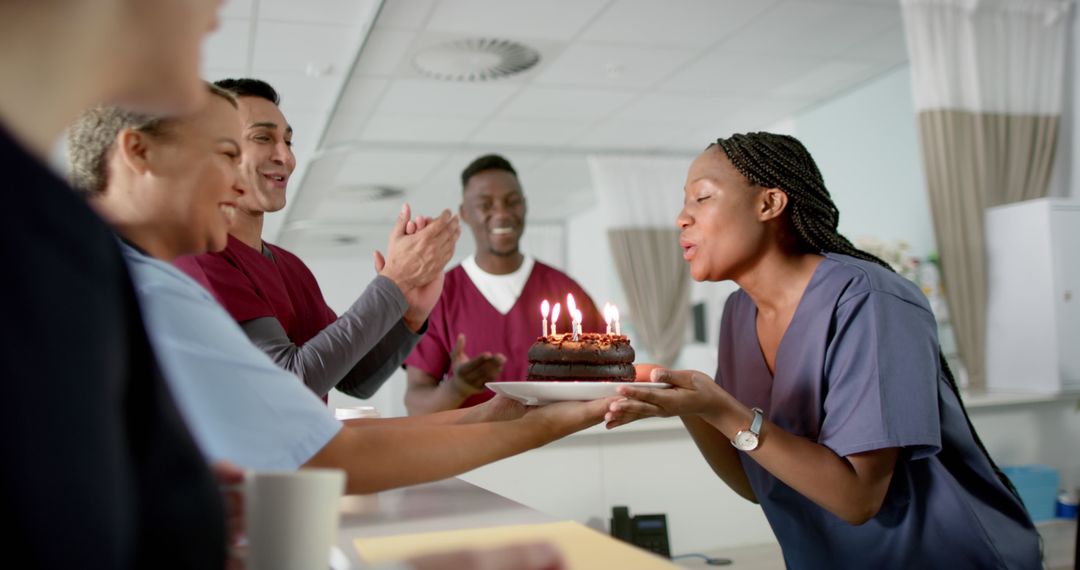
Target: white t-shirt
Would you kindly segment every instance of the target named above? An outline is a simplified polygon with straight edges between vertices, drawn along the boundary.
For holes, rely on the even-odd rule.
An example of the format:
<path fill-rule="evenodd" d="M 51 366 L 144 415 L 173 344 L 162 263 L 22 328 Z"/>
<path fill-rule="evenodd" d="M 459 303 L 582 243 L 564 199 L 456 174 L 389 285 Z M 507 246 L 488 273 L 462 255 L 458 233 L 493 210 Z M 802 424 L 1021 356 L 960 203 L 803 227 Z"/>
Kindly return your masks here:
<path fill-rule="evenodd" d="M 526 254 L 521 265 L 515 272 L 503 275 L 496 275 L 486 272 L 477 265 L 474 255 L 470 255 L 461 262 L 462 267 L 472 282 L 494 308 L 501 314 L 507 314 L 513 306 L 523 290 L 535 264 L 535 260 Z"/>

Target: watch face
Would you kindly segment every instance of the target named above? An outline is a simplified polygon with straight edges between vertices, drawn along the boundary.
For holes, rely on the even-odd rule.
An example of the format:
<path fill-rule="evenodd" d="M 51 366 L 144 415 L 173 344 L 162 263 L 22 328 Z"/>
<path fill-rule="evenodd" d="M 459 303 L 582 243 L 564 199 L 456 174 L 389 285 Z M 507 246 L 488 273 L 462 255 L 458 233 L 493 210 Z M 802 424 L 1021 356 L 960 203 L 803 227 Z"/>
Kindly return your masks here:
<path fill-rule="evenodd" d="M 742 431 L 735 435 L 734 446 L 741 450 L 747 451 L 755 449 L 758 444 L 758 437 L 753 433 L 749 431 Z"/>

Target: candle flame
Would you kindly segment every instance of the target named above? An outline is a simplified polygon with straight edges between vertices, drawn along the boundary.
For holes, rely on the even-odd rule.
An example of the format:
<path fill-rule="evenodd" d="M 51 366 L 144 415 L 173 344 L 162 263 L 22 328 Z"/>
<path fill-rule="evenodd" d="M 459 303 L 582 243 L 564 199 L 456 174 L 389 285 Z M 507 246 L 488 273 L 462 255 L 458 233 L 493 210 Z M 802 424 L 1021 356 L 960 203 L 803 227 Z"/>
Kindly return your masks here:
<path fill-rule="evenodd" d="M 543 318 L 547 318 L 549 314 L 550 309 L 550 305 L 547 300 L 543 300 L 541 306 L 541 311 Z"/>
<path fill-rule="evenodd" d="M 552 328 L 558 320 L 560 313 L 561 309 L 561 305 L 557 302 L 552 309 L 551 317 Z"/>
<path fill-rule="evenodd" d="M 567 308 L 568 314 L 572 319 L 576 319 L 577 311 L 575 302 L 572 294 L 567 294 Z"/>
<path fill-rule="evenodd" d="M 611 309 L 612 307 L 610 303 L 605 303 L 603 311 L 603 316 L 606 324 L 610 325 L 612 320 Z"/>

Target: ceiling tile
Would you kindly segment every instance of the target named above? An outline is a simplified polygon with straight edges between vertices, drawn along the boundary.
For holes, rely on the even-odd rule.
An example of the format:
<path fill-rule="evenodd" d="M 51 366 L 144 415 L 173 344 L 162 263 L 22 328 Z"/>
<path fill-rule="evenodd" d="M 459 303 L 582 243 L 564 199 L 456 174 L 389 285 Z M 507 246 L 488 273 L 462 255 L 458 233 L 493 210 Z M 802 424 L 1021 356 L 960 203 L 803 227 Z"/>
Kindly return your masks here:
<path fill-rule="evenodd" d="M 386 113 L 407 114 L 433 114 L 481 117 L 490 114 L 509 97 L 519 89 L 521 85 L 500 85 L 489 83 L 460 83 L 421 79 L 406 79 L 395 81 L 390 85 L 377 110 L 378 114 Z"/>
<path fill-rule="evenodd" d="M 903 25 L 900 24 L 886 32 L 876 35 L 868 40 L 854 46 L 842 55 L 847 59 L 875 61 L 890 65 L 898 65 L 907 61 L 908 57 L 906 39 Z"/>
<path fill-rule="evenodd" d="M 622 150 L 629 149 L 638 149 L 651 150 L 660 149 L 660 141 L 670 138 L 677 133 L 688 129 L 688 125 L 664 121 L 652 121 L 608 120 L 589 131 L 583 136 L 570 143 L 572 147 L 589 150 L 612 149 Z"/>
<path fill-rule="evenodd" d="M 294 151 L 298 156 L 298 162 L 300 162 L 300 153 L 310 154 L 317 144 L 325 117 L 323 113 L 312 112 L 294 112 L 286 113 L 286 119 L 293 130 L 293 137 Z"/>
<path fill-rule="evenodd" d="M 385 151 L 363 150 L 348 154 L 334 180 L 334 185 L 371 184 L 384 184 L 408 188 L 424 180 L 428 173 L 442 161 L 445 155 L 441 152 L 427 151 Z"/>
<path fill-rule="evenodd" d="M 249 75 L 245 68 L 223 68 L 219 69 L 206 69 L 202 70 L 201 75 L 205 81 L 214 82 L 225 79 L 244 77 Z"/>
<path fill-rule="evenodd" d="M 253 65 L 256 73 L 281 72 L 305 74 L 309 65 L 330 66 L 331 75 L 342 75 L 351 61 L 351 55 L 357 44 L 354 28 L 342 26 L 330 26 L 319 24 L 300 24 L 260 21 L 256 29 L 255 46 Z"/>
<path fill-rule="evenodd" d="M 450 117 L 435 115 L 410 115 L 378 114 L 371 117 L 360 134 L 359 141 L 422 141 L 426 143 L 464 142 L 480 125 L 479 119 L 466 117 Z"/>
<path fill-rule="evenodd" d="M 503 107 L 498 116 L 502 118 L 531 118 L 597 120 L 606 116 L 632 99 L 635 94 L 624 91 L 560 88 L 529 86 L 520 92 Z"/>
<path fill-rule="evenodd" d="M 391 75 L 397 71 L 416 36 L 416 32 L 376 28 L 369 33 L 360 56 L 353 70 L 353 76 L 368 75 Z"/>
<path fill-rule="evenodd" d="M 778 5 L 741 30 L 721 46 L 724 50 L 768 54 L 794 54 L 832 56 L 890 30 L 902 21 L 898 3 L 893 6 L 836 4 L 821 2 L 787 2 Z"/>
<path fill-rule="evenodd" d="M 273 20 L 294 23 L 314 23 L 356 26 L 363 22 L 370 22 L 378 5 L 378 0 L 259 0 L 258 16 L 259 20 Z"/>
<path fill-rule="evenodd" d="M 390 28 L 406 30 L 421 30 L 437 0 L 384 0 L 375 24 L 377 28 Z"/>
<path fill-rule="evenodd" d="M 638 45 L 680 47 L 685 46 L 705 47 L 712 44 L 737 30 L 773 4 L 776 0 L 666 0 L 662 2 L 654 0 L 618 0 L 611 5 L 582 34 L 578 39 L 593 42 L 611 42 Z"/>
<path fill-rule="evenodd" d="M 248 64 L 250 31 L 251 27 L 250 20 L 242 19 L 225 19 L 220 21 L 219 27 L 208 37 L 203 45 L 203 51 L 202 68 L 207 71 L 227 69 L 246 69 Z"/>
<path fill-rule="evenodd" d="M 320 144 L 324 147 L 334 147 L 359 140 L 360 135 L 369 118 L 370 113 L 349 113 L 335 112 L 327 127 L 327 130 Z"/>
<path fill-rule="evenodd" d="M 785 56 L 725 52 L 717 50 L 698 60 L 658 86 L 658 90 L 698 95 L 737 95 L 757 97 L 774 89 L 822 62 L 824 58 L 807 58 L 789 55 Z"/>
<path fill-rule="evenodd" d="M 406 198 L 405 196 L 381 200 L 359 199 L 351 199 L 345 194 L 340 192 L 324 196 L 316 206 L 310 215 L 310 219 L 326 225 L 344 222 L 355 224 L 361 220 L 368 223 L 377 221 L 393 224 Z M 388 226 L 385 230 L 380 229 L 376 241 L 376 247 L 385 252 L 386 241 L 390 230 Z"/>
<path fill-rule="evenodd" d="M 390 82 L 386 79 L 372 78 L 358 78 L 354 77 L 348 81 L 338 103 L 337 112 L 351 114 L 369 113 L 373 112 Z"/>
<path fill-rule="evenodd" d="M 839 61 L 831 61 L 816 67 L 771 91 L 770 94 L 778 96 L 789 96 L 823 98 L 846 90 L 858 83 L 865 80 L 878 72 L 874 66 L 866 63 Z"/>
<path fill-rule="evenodd" d="M 330 112 L 341 78 L 331 77 L 309 77 L 301 74 L 269 73 L 257 73 L 257 77 L 271 84 L 278 92 L 281 98 L 281 108 L 287 117 L 292 113 L 321 112 L 326 113 Z"/>
<path fill-rule="evenodd" d="M 576 43 L 570 46 L 545 70 L 534 79 L 536 84 L 624 88 L 635 88 L 648 87 L 677 69 L 697 53 L 690 50 L 659 48 L 648 48 L 602 44 Z"/>
<path fill-rule="evenodd" d="M 547 0 L 540 2 L 533 0 L 452 0 L 437 4 L 428 22 L 427 30 L 462 33 L 477 36 L 523 39 L 533 38 L 565 41 L 573 38 L 603 7 L 607 0 Z"/>
<path fill-rule="evenodd" d="M 219 12 L 219 18 L 250 18 L 252 15 L 253 0 L 225 0 L 222 7 Z"/>
<path fill-rule="evenodd" d="M 628 120 L 673 121 L 687 123 L 699 123 L 735 113 L 756 101 L 750 97 L 698 96 L 652 93 L 642 97 L 621 110 L 615 118 Z"/>
<path fill-rule="evenodd" d="M 560 146 L 579 135 L 587 128 L 587 124 L 581 121 L 555 120 L 496 119 L 489 122 L 469 139 L 473 142 L 522 146 Z"/>

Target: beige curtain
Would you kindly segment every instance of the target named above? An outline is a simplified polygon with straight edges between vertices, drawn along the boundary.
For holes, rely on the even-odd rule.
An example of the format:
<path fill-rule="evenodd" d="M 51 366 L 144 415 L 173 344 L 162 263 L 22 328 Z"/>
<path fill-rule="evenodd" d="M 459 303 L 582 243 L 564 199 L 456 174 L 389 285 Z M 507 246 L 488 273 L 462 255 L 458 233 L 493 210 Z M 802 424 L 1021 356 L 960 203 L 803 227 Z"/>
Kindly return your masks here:
<path fill-rule="evenodd" d="M 690 281 L 688 264 L 682 259 L 682 252 L 678 244 L 679 230 L 658 228 L 609 229 L 608 237 L 614 261 L 632 313 L 635 317 L 636 329 L 644 345 L 656 363 L 666 367 L 673 366 L 685 341 L 685 333 L 689 316 Z"/>
<path fill-rule="evenodd" d="M 596 155 L 589 158 L 592 181 L 598 197 L 598 208 L 603 214 L 612 258 L 624 297 L 621 308 L 625 333 L 629 327 L 634 336 L 631 341 L 648 354 L 640 356 L 665 367 L 674 366 L 687 339 L 687 327 L 691 310 L 689 269 L 678 243 L 679 229 L 674 225 L 682 203 L 682 184 L 692 157 L 676 158 L 635 155 Z"/>
<path fill-rule="evenodd" d="M 985 357 L 987 278 L 983 220 L 986 207 L 1047 196 L 1056 147 L 1064 90 L 1065 37 L 1071 0 L 901 0 L 911 67 L 925 174 L 942 269 L 943 285 L 959 353 L 973 390 L 985 389 Z"/>
<path fill-rule="evenodd" d="M 929 196 L 942 267 L 944 288 L 959 352 L 965 364 L 971 388 L 980 389 L 984 387 L 987 285 L 983 217 L 986 208 L 1006 203 L 1042 197 L 1048 193 L 1059 122 L 1058 116 L 1026 116 L 946 110 L 919 112 L 919 128 Z"/>

